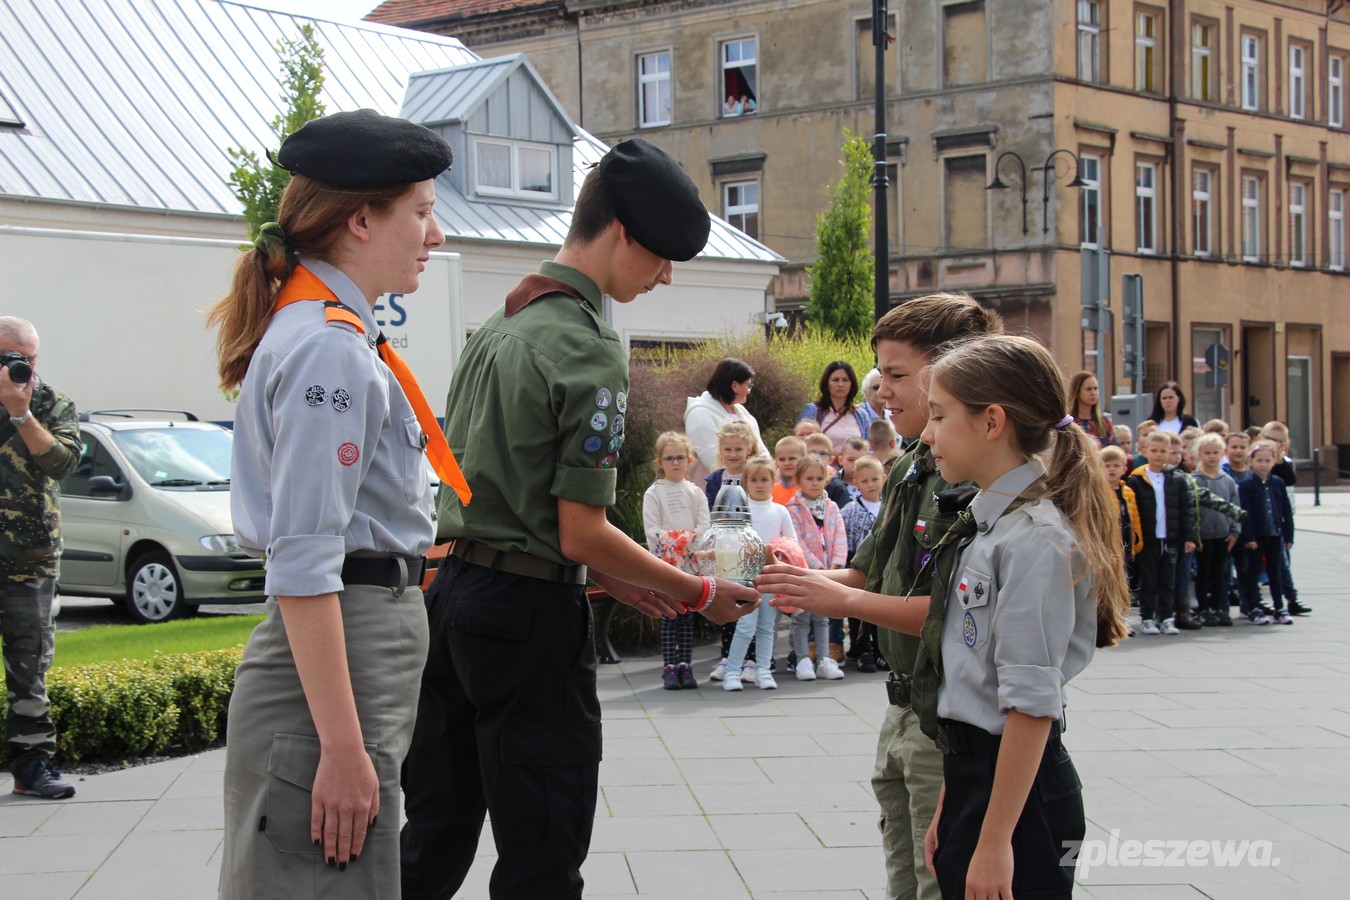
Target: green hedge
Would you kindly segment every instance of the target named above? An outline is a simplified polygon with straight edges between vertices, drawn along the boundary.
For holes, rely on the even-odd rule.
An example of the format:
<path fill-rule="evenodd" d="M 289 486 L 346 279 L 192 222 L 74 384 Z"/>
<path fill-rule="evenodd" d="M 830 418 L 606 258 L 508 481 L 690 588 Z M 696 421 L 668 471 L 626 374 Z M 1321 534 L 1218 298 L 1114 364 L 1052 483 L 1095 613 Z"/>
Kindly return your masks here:
<path fill-rule="evenodd" d="M 101 760 L 161 754 L 172 748 L 190 752 L 210 746 L 222 735 L 236 668 L 242 658 L 242 646 L 231 649 L 159 656 L 149 659 L 58 668 L 47 672 L 47 690 L 57 734 L 57 758 L 61 761 Z M 6 751 L 0 747 L 0 765 L 7 761 Z"/>

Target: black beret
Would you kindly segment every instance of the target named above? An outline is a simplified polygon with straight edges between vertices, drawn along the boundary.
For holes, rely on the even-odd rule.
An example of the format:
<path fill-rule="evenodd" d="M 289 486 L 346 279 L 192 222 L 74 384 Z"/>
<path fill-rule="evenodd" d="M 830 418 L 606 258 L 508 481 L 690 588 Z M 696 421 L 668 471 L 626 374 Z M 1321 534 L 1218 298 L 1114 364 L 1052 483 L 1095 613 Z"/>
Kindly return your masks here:
<path fill-rule="evenodd" d="M 442 137 L 427 127 L 399 118 L 384 116 L 373 110 L 341 112 L 310 121 L 284 140 L 275 162 L 293 175 L 302 175 L 336 187 L 367 188 L 416 183 L 436 177 L 451 166 L 452 150 Z"/>
<path fill-rule="evenodd" d="M 711 226 L 709 215 L 699 196 L 698 188 L 687 174 L 671 156 L 645 140 L 629 139 L 616 144 L 601 160 L 598 167 L 600 178 L 617 218 L 642 246 L 659 257 L 675 261 L 687 261 L 696 256 L 706 244 Z"/>

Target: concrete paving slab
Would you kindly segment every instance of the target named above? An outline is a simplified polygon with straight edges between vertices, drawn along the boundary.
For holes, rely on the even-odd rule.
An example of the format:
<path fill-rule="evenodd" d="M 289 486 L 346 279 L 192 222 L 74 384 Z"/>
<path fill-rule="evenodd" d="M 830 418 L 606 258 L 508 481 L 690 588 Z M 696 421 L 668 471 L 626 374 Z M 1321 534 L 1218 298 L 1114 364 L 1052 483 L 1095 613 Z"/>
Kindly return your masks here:
<path fill-rule="evenodd" d="M 1270 840 L 1279 866 L 1100 866 L 1075 896 L 1112 900 L 1196 898 L 1342 897 L 1350 861 L 1350 659 L 1343 650 L 1350 638 L 1350 537 L 1305 533 L 1302 508 L 1295 570 L 1303 596 L 1317 611 L 1289 628 L 1244 626 L 1163 640 L 1137 640 L 1098 654 L 1091 667 L 1070 685 L 1067 743 L 1083 778 L 1090 839 L 1215 841 Z M 884 898 L 876 805 L 868 787 L 876 743 L 875 728 L 885 710 L 882 677 L 851 672 L 841 683 L 798 683 L 788 675 L 780 691 L 728 694 L 706 681 L 698 691 L 666 692 L 659 688 L 659 658 L 634 657 L 601 672 L 606 734 L 600 814 L 586 867 L 587 897 Z M 214 752 L 79 780 L 74 800 L 56 803 L 11 797 L 7 774 L 0 782 L 0 872 L 5 897 L 65 900 L 214 897 L 220 842 L 220 782 L 225 752 Z M 485 898 L 495 851 L 487 828 L 461 897 Z M 695 661 L 701 679 L 715 662 L 707 646 Z"/>

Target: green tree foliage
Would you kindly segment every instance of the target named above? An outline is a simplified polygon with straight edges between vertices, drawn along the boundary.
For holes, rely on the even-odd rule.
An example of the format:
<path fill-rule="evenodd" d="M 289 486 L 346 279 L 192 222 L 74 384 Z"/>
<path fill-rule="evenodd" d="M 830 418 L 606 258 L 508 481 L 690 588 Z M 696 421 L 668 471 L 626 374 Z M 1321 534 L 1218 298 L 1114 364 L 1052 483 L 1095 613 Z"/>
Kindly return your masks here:
<path fill-rule="evenodd" d="M 840 338 L 866 336 L 873 326 L 874 258 L 869 238 L 872 213 L 869 201 L 870 177 L 873 166 L 872 154 L 866 139 L 847 130 L 842 147 L 844 174 L 832 189 L 830 206 L 818 215 L 816 229 L 817 261 L 807 269 L 810 279 L 810 299 L 808 310 L 813 322 Z"/>
<path fill-rule="evenodd" d="M 282 39 L 275 45 L 282 71 L 284 112 L 273 120 L 271 124 L 278 148 L 284 139 L 307 122 L 324 115 L 325 108 L 319 97 L 324 81 L 323 50 L 316 39 L 313 24 L 301 26 L 299 39 Z M 276 221 L 280 198 L 290 178 L 289 172 L 276 166 L 252 150 L 236 148 L 226 151 L 233 165 L 228 182 L 244 207 L 244 216 L 249 228 L 250 238 L 255 238 L 264 223 Z"/>

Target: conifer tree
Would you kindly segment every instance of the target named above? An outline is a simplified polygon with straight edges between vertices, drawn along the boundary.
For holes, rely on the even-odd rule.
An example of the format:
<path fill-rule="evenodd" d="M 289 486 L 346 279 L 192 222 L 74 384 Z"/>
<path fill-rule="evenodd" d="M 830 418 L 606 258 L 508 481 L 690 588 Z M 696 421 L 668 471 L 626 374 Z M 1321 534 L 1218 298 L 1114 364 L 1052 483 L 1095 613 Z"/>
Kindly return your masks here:
<path fill-rule="evenodd" d="M 829 207 L 817 215 L 816 232 L 817 260 L 806 269 L 810 278 L 809 314 L 813 322 L 840 338 L 866 336 L 873 326 L 874 257 L 869 239 L 872 211 L 869 203 L 870 177 L 873 166 L 872 152 L 866 139 L 845 129 L 842 148 L 844 172 L 838 183 L 832 187 Z"/>

